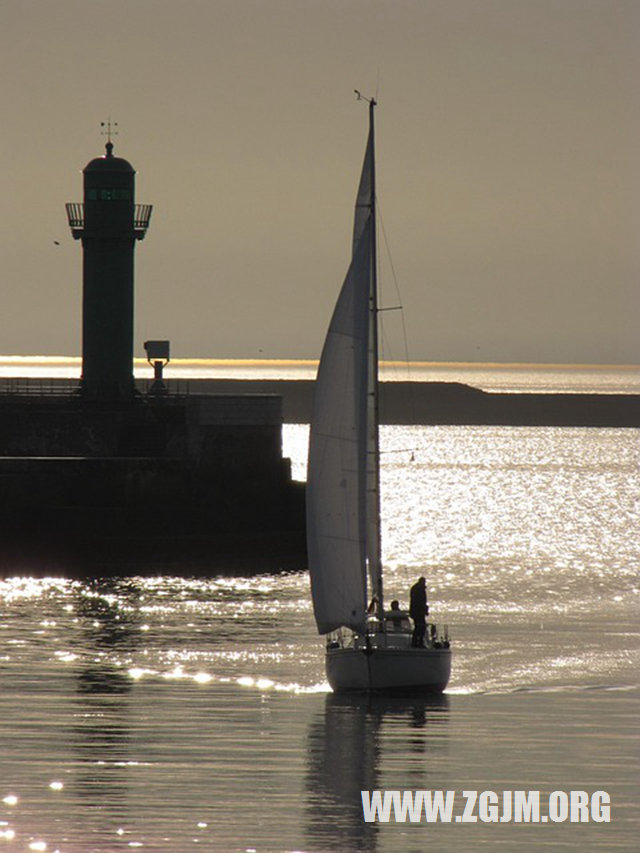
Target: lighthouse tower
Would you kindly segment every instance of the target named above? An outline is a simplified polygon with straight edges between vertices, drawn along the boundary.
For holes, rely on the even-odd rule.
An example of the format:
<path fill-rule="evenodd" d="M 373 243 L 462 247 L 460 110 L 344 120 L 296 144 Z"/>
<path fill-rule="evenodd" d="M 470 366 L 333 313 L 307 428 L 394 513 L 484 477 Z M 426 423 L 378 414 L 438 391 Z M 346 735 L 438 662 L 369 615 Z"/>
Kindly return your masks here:
<path fill-rule="evenodd" d="M 66 207 L 73 238 L 82 240 L 83 255 L 82 344 L 82 369 L 81 392 L 87 399 L 106 402 L 127 400 L 133 396 L 134 255 L 135 242 L 145 237 L 153 207 L 135 204 L 135 171 L 129 162 L 114 155 L 110 131 L 105 155 L 90 161 L 84 169 L 84 204 L 68 203 Z"/>

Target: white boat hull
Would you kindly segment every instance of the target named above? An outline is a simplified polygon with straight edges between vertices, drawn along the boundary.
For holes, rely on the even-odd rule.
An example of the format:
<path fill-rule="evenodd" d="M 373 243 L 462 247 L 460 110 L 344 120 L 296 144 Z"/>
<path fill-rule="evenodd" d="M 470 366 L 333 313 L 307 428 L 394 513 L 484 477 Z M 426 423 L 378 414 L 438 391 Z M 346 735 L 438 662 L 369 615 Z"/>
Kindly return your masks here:
<path fill-rule="evenodd" d="M 451 650 L 447 648 L 406 648 L 373 646 L 369 648 L 357 646 L 328 648 L 326 655 L 326 665 L 327 679 L 334 692 L 363 691 L 397 691 L 439 693 L 447 686 L 451 669 Z"/>

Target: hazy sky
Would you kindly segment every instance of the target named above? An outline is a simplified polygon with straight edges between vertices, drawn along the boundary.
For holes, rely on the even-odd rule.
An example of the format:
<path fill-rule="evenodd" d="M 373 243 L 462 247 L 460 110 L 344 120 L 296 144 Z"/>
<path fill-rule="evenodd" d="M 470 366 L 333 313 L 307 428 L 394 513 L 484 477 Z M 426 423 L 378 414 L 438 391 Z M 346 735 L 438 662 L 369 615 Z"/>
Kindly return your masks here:
<path fill-rule="evenodd" d="M 411 358 L 428 360 L 640 363 L 640 96 L 640 3 L 636 0 L 58 0 L 0 0 L 1 154 L 2 171 L 0 353 L 77 355 L 80 351 L 81 247 L 69 234 L 63 203 L 82 200 L 81 168 L 104 150 L 99 123 L 110 115 L 119 124 L 115 150 L 137 168 L 137 201 L 155 205 L 149 235 L 136 248 L 136 353 L 146 338 L 170 338 L 174 357 L 316 357 L 348 262 L 352 209 L 366 137 L 367 111 L 353 96 L 354 87 L 378 96 L 378 168 L 381 211 L 406 318 Z M 388 358 L 403 355 L 398 322 L 390 313 Z M 388 268 L 383 262 L 384 305 L 399 303 Z"/>

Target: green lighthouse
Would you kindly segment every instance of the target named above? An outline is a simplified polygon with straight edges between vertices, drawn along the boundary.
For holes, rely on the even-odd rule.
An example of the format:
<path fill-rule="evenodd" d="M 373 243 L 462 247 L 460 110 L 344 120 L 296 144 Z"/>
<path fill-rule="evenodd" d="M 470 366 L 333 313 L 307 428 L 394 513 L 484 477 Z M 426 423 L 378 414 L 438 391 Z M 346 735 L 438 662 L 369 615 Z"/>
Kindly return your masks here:
<path fill-rule="evenodd" d="M 113 144 L 109 136 L 105 155 L 91 160 L 84 169 L 84 204 L 68 203 L 66 207 L 73 238 L 82 240 L 83 254 L 82 342 L 82 369 L 81 392 L 85 398 L 98 401 L 119 401 L 130 399 L 134 393 L 133 360 L 134 290 L 134 244 L 145 237 L 153 207 L 135 204 L 135 170 L 127 160 L 113 155 Z"/>

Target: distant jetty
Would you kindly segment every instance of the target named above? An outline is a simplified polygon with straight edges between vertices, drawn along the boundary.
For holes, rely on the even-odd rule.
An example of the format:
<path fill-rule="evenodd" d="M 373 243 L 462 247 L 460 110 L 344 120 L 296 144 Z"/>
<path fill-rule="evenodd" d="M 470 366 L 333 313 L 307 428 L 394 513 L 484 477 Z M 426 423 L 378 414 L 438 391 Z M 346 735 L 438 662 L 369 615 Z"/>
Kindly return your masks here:
<path fill-rule="evenodd" d="M 381 422 L 387 424 L 545 426 L 570 427 L 612 427 L 640 428 L 640 395 L 624 394 L 546 393 L 518 393 L 488 392 L 458 382 L 421 382 L 391 381 L 381 383 Z M 265 380 L 199 379 L 187 382 L 167 381 L 168 388 L 177 387 L 187 388 L 194 392 L 220 395 L 271 394 L 281 397 L 283 402 L 283 418 L 286 423 L 308 423 L 310 418 L 314 384 L 312 380 Z"/>
<path fill-rule="evenodd" d="M 383 424 L 534 426 L 640 428 L 640 395 L 619 393 L 522 393 L 487 391 L 459 382 L 425 381 L 382 381 L 381 386 L 381 420 Z M 282 399 L 281 417 L 284 423 L 309 423 L 315 382 L 309 379 L 221 379 L 164 379 L 169 396 L 207 395 L 227 397 L 258 396 L 274 396 Z M 69 393 L 77 386 L 77 379 L 43 378 L 7 378 L 0 381 L 0 399 L 26 395 L 32 398 L 44 393 L 49 397 Z M 148 380 L 136 380 L 137 392 L 146 395 L 152 383 Z"/>

